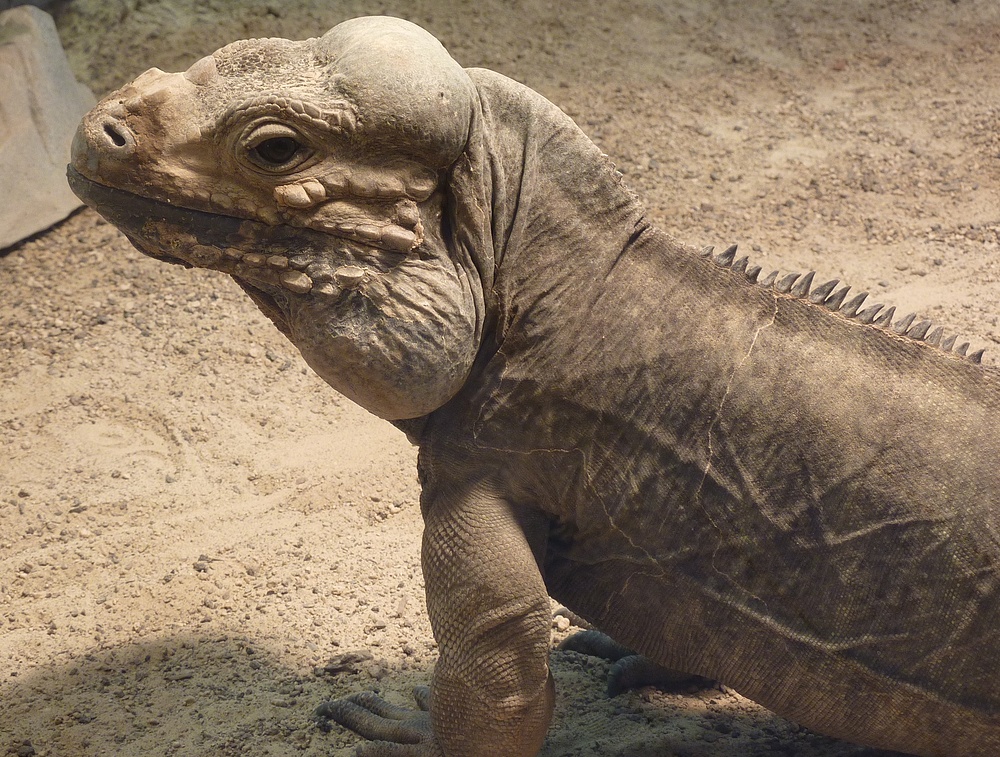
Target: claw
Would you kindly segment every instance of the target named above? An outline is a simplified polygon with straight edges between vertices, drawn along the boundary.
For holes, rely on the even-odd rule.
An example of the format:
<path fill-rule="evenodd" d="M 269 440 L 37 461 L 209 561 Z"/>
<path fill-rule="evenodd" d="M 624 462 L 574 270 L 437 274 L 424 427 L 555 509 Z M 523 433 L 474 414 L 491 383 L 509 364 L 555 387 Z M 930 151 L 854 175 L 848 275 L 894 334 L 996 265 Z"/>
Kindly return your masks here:
<path fill-rule="evenodd" d="M 349 696 L 346 701 L 352 702 L 367 711 L 380 718 L 398 721 L 402 721 L 409 717 L 413 714 L 412 710 L 389 703 L 374 692 L 366 691 Z"/>
<path fill-rule="evenodd" d="M 708 688 L 717 685 L 713 680 L 664 667 L 651 660 L 635 653 L 597 630 L 581 631 L 567 638 L 560 644 L 558 648 L 607 659 L 613 663 L 609 671 L 607 689 L 608 698 L 613 698 L 626 691 L 646 686 L 654 686 L 669 691 L 687 691 Z"/>
<path fill-rule="evenodd" d="M 586 630 L 571 635 L 559 644 L 558 648 L 562 650 L 571 651 L 615 662 L 624 657 L 630 656 L 634 653 L 605 634 L 595 630 Z"/>
<path fill-rule="evenodd" d="M 413 695 L 417 705 L 421 711 L 429 712 L 430 708 L 431 690 L 429 686 L 416 686 L 413 690 Z"/>
<path fill-rule="evenodd" d="M 389 703 L 373 692 L 361 692 L 345 698 L 324 703 L 315 712 L 315 717 L 320 721 L 331 720 L 371 741 L 358 747 L 358 755 L 405 757 L 409 755 L 433 755 L 433 739 L 429 711 L 430 691 L 425 687 L 420 687 L 414 692 L 419 709 L 413 710 Z"/>
<path fill-rule="evenodd" d="M 428 757 L 435 754 L 429 752 L 421 745 L 401 744 L 379 741 L 363 743 L 357 746 L 354 752 L 354 757 Z"/>
<path fill-rule="evenodd" d="M 612 665 L 608 676 L 607 691 L 609 698 L 613 698 L 624 692 L 646 686 L 654 686 L 665 691 L 682 692 L 711 688 L 717 685 L 713 680 L 700 676 L 666 668 L 643 656 L 634 654 L 620 659 Z"/>

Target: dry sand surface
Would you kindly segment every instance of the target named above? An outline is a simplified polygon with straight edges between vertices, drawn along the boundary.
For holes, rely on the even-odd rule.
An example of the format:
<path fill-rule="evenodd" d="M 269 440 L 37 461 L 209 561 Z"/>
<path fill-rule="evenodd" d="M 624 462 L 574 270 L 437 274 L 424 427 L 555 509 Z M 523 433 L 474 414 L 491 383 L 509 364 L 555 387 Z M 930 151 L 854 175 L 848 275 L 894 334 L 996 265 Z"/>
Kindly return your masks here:
<path fill-rule="evenodd" d="M 372 687 L 401 704 L 430 675 L 436 652 L 424 610 L 414 452 L 400 433 L 344 400 L 308 371 L 296 352 L 230 281 L 220 275 L 171 267 L 144 258 L 92 212 L 85 211 L 0 257 L 0 755 L 348 755 L 357 739 L 337 729 L 324 733 L 309 717 L 324 699 Z M 995 0 L 652 0 L 477 2 L 74 0 L 58 13 L 60 32 L 78 76 L 100 95 L 153 65 L 176 71 L 231 40 L 252 36 L 310 37 L 355 14 L 387 13 L 412 19 L 434 32 L 463 64 L 495 68 L 539 90 L 567 111 L 621 167 L 659 225 L 692 245 L 740 243 L 764 267 L 817 270 L 878 294 L 878 299 L 934 318 L 983 347 L 999 341 L 1000 8 Z M 545 757 L 875 755 L 871 751 L 815 736 L 722 689 L 684 696 L 648 689 L 609 700 L 602 694 L 607 663 L 557 651 L 552 658 L 560 698 Z"/>

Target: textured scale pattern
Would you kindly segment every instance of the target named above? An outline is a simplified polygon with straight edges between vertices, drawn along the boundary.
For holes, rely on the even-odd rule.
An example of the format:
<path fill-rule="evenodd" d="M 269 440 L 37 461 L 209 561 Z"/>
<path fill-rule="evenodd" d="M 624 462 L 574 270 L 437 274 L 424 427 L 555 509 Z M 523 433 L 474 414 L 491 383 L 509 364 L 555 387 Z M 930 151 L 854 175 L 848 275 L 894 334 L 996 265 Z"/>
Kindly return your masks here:
<path fill-rule="evenodd" d="M 357 114 L 348 101 L 337 101 L 327 105 L 325 110 L 321 111 L 318 107 L 309 103 L 291 98 L 277 95 L 264 95 L 254 97 L 238 102 L 227 110 L 220 118 L 214 131 L 218 135 L 226 135 L 234 122 L 248 113 L 252 113 L 256 116 L 271 115 L 279 116 L 287 110 L 291 110 L 310 122 L 316 128 L 333 132 L 342 131 L 350 134 L 356 129 Z"/>

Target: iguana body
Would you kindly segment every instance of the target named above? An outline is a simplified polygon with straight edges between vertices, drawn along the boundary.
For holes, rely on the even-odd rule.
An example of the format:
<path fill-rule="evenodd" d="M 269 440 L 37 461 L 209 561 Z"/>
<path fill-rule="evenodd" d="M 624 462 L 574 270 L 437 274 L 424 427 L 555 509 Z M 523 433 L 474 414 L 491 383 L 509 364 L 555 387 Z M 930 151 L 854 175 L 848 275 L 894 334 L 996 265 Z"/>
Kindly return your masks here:
<path fill-rule="evenodd" d="M 659 664 L 717 679 L 792 720 L 829 735 L 927 757 L 985 757 L 1000 754 L 1000 477 L 994 421 L 1000 396 L 997 374 L 958 354 L 927 325 L 871 324 L 878 313 L 808 280 L 759 284 L 744 260 L 698 255 L 653 228 L 610 164 L 565 115 L 534 92 L 490 71 L 460 69 L 434 40 L 412 25 L 389 19 L 358 19 L 307 42 L 253 41 L 228 46 L 181 75 L 152 71 L 103 101 L 81 125 L 70 175 L 76 190 L 147 253 L 231 273 L 328 382 L 375 413 L 395 422 L 419 444 L 428 608 L 441 655 L 432 686 L 429 721 L 405 717 L 372 697 L 332 705 L 332 715 L 372 737 L 370 755 L 535 755 L 551 718 L 552 686 L 548 666 L 549 595 Z"/>

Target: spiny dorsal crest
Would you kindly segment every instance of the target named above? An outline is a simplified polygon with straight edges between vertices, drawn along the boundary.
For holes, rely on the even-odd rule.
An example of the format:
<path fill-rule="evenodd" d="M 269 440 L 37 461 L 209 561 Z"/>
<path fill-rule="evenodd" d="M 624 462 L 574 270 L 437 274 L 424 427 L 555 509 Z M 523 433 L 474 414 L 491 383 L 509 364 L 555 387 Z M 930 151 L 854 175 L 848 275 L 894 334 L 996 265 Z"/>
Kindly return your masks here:
<path fill-rule="evenodd" d="M 945 337 L 943 328 L 939 326 L 932 329 L 933 323 L 928 320 L 916 320 L 916 314 L 912 313 L 894 320 L 895 307 L 885 307 L 877 302 L 861 310 L 869 294 L 865 291 L 846 301 L 850 287 L 845 285 L 837 289 L 838 278 L 813 287 L 815 272 L 787 274 L 780 278 L 778 271 L 773 271 L 762 279 L 758 279 L 762 270 L 759 265 L 750 265 L 747 255 L 736 259 L 737 245 L 733 245 L 713 257 L 714 247 L 707 247 L 701 250 L 701 257 L 712 259 L 717 265 L 742 275 L 749 281 L 761 287 L 799 298 L 863 324 L 876 326 L 899 335 L 937 347 L 943 351 L 964 357 L 980 365 L 985 350 L 981 349 L 968 355 L 969 342 L 963 342 L 956 347 L 957 335 Z"/>

